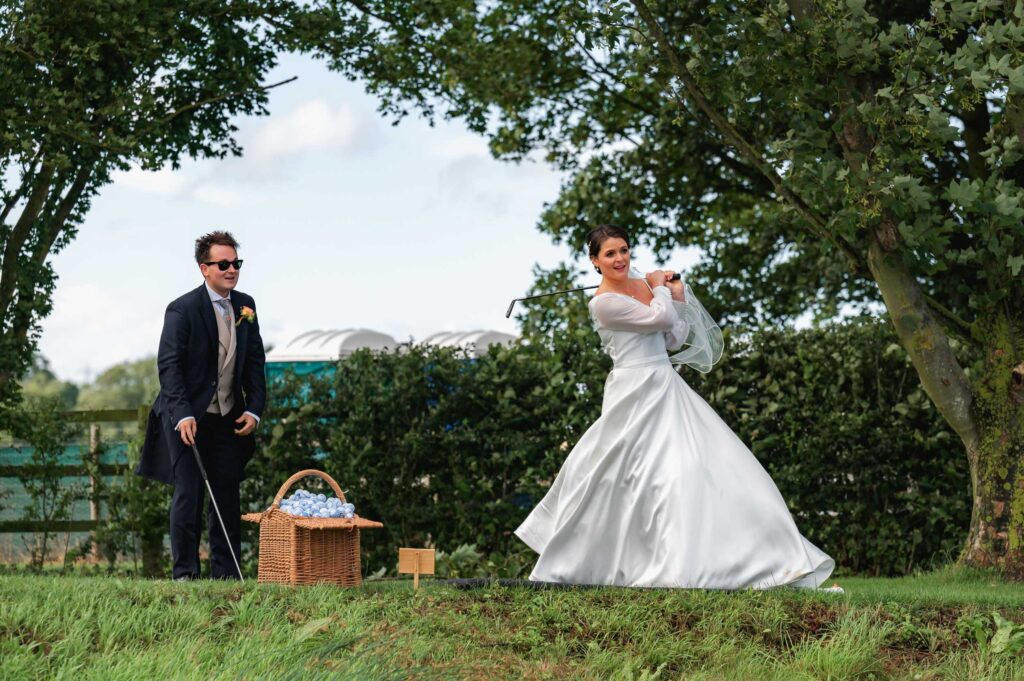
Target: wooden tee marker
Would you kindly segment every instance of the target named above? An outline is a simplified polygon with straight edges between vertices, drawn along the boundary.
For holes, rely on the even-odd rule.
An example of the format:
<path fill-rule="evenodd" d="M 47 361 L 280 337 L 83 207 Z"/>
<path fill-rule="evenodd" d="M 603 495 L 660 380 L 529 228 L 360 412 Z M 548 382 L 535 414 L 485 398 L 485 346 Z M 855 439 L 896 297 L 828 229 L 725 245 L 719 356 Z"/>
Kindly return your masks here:
<path fill-rule="evenodd" d="M 435 549 L 427 549 L 399 548 L 399 557 L 398 570 L 399 574 L 414 574 L 414 589 L 418 589 L 419 585 L 419 578 L 420 574 L 426 574 L 433 575 L 435 568 Z"/>

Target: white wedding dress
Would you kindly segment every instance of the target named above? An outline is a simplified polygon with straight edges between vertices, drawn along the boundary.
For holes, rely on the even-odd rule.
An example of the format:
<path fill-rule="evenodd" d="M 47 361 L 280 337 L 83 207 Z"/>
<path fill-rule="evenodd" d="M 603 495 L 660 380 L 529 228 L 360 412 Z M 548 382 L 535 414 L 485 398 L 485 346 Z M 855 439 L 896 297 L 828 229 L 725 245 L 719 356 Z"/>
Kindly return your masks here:
<path fill-rule="evenodd" d="M 577 584 L 721 589 L 768 588 L 783 585 L 817 588 L 832 572 L 835 562 L 800 534 L 780 492 L 751 452 L 702 398 L 676 372 L 665 351 L 683 345 L 695 317 L 686 308 L 693 293 L 687 288 L 687 302 L 673 301 L 667 287 L 655 287 L 650 306 L 623 294 L 605 293 L 591 299 L 590 310 L 605 349 L 615 363 L 606 383 L 601 416 L 584 434 L 568 456 L 552 486 L 515 533 L 539 555 L 530 580 Z"/>

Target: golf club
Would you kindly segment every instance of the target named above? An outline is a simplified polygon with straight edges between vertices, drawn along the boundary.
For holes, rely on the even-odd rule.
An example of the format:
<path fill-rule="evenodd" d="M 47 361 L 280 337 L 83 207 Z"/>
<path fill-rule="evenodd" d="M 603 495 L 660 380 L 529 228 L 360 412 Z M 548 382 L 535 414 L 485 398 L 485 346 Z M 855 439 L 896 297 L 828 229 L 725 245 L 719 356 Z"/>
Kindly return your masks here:
<path fill-rule="evenodd" d="M 244 583 L 244 578 L 228 534 L 224 522 L 213 494 L 212 489 L 210 484 L 198 450 L 194 442 L 191 446 L 193 452 L 202 477 L 206 486 L 212 504 L 220 524 L 223 533 L 240 579 Z"/>
<path fill-rule="evenodd" d="M 506 313 L 506 318 L 510 317 L 516 302 L 521 301 L 530 300 L 543 297 L 596 289 L 600 285 L 589 286 L 534 295 L 516 298 L 511 301 Z M 678 280 L 682 277 L 678 272 L 668 279 L 674 281 Z"/>

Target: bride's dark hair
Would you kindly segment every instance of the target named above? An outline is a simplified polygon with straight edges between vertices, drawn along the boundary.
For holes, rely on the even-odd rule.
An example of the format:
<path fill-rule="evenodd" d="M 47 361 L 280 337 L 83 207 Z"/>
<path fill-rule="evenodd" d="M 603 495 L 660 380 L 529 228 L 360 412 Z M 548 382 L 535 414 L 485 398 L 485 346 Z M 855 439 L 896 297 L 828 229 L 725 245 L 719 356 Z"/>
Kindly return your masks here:
<path fill-rule="evenodd" d="M 627 246 L 631 246 L 630 238 L 627 232 L 623 229 L 614 225 L 604 224 L 596 227 L 587 234 L 586 239 L 590 257 L 595 259 L 600 251 L 601 246 L 608 238 L 619 238 L 625 241 Z M 601 274 L 600 268 L 595 268 Z"/>

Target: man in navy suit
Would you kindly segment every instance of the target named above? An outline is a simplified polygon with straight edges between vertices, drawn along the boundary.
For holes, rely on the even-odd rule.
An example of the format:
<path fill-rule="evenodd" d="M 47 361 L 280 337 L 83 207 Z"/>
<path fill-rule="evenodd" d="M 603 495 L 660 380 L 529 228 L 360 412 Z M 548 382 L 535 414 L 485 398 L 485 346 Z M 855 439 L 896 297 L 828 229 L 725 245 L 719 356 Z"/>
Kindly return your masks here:
<path fill-rule="evenodd" d="M 266 402 L 265 355 L 253 298 L 235 289 L 242 263 L 237 256 L 238 244 L 229 232 L 215 231 L 196 240 L 195 257 L 205 282 L 167 305 L 157 358 L 161 389 L 151 410 L 137 474 L 175 486 L 169 519 L 174 579 L 186 580 L 200 577 L 199 550 L 205 487 L 190 446 L 196 443 L 229 536 L 225 537 L 211 504 L 207 514 L 212 578 L 238 578 L 227 540 L 240 557 L 240 483 L 244 476 L 244 467 L 255 450 L 254 432 Z"/>

